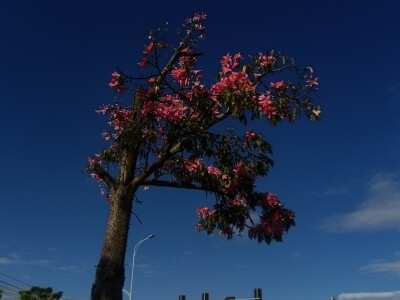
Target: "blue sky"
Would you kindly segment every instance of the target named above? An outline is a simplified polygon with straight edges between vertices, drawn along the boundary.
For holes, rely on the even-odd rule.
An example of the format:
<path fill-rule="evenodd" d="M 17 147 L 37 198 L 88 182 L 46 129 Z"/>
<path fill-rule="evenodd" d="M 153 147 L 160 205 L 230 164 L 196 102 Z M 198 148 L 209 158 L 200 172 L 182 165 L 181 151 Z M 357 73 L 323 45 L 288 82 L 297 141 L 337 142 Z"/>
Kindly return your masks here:
<path fill-rule="evenodd" d="M 263 288 L 264 299 L 327 299 L 331 296 L 344 300 L 357 299 L 400 299 L 400 120 L 400 43 L 398 37 L 400 33 L 399 4 L 395 1 L 253 1 L 151 1 L 0 1 L 0 86 L 1 92 L 0 205 L 0 288 L 6 291 L 4 299 L 10 300 L 16 288 L 30 288 L 24 284 L 52 287 L 65 293 L 63 299 L 79 300 L 88 299 L 103 239 L 108 207 L 95 182 L 81 173 L 88 156 L 102 149 L 101 131 L 106 128 L 106 121 L 93 112 L 99 105 L 112 101 L 113 95 L 106 85 L 115 66 L 134 73 L 143 49 L 143 35 L 168 21 L 171 36 L 186 17 L 196 12 L 207 12 L 209 37 L 201 44 L 206 54 L 201 61 L 205 75 L 211 81 L 218 69 L 221 55 L 240 51 L 244 56 L 268 49 L 277 49 L 295 57 L 299 64 L 311 65 L 320 79 L 319 100 L 323 107 L 323 122 L 311 123 L 304 118 L 294 124 L 281 124 L 274 128 L 265 124 L 264 135 L 273 145 L 275 165 L 268 177 L 257 183 L 258 189 L 276 193 L 286 206 L 296 211 L 296 227 L 284 236 L 284 243 L 265 246 L 240 237 L 228 242 L 217 234 L 211 237 L 194 231 L 197 207 L 213 202 L 202 193 L 153 188 L 139 195 L 142 204 L 134 206 L 142 225 L 133 217 L 129 240 L 126 287 L 129 287 L 132 250 L 137 242 L 152 233 L 156 237 L 143 243 L 136 257 L 133 296 L 140 300 L 178 299 L 178 295 L 185 294 L 189 300 L 199 299 L 202 292 L 209 292 L 213 300 L 232 295 L 242 299 L 252 296 L 253 288 Z"/>

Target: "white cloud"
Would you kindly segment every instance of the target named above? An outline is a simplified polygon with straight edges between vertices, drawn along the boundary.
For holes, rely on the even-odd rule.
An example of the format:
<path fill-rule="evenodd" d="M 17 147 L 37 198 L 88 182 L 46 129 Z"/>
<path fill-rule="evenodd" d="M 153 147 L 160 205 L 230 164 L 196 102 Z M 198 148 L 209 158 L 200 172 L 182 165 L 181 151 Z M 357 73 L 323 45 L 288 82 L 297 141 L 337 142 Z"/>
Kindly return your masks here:
<path fill-rule="evenodd" d="M 333 232 L 369 231 L 388 229 L 400 229 L 400 182 L 395 174 L 385 173 L 379 173 L 372 177 L 368 185 L 366 193 L 368 196 L 359 206 L 356 210 L 351 212 L 334 216 L 328 219 L 324 222 L 323 227 L 326 231 Z"/>
<path fill-rule="evenodd" d="M 369 292 L 349 293 L 343 293 L 339 295 L 338 300 L 400 300 L 400 291 L 394 291 L 390 292 Z"/>
<path fill-rule="evenodd" d="M 398 276 L 400 276 L 400 260 L 396 260 L 398 261 L 384 262 L 374 262 L 360 268 L 360 270 L 364 271 L 368 273 L 392 273 Z"/>

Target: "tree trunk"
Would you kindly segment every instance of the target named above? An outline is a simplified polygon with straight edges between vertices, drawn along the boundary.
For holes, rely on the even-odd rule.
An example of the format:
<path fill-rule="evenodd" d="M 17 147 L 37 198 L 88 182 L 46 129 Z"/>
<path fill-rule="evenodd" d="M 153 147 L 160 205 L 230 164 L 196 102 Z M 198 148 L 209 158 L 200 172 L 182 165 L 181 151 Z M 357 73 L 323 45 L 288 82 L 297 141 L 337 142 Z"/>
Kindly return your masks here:
<path fill-rule="evenodd" d="M 131 214 L 133 198 L 135 191 L 119 186 L 112 192 L 109 216 L 107 225 L 105 238 L 100 258 L 99 264 L 97 265 L 95 281 L 92 287 L 91 296 L 91 300 L 122 300 L 122 289 L 124 284 L 125 276 L 124 262 L 125 258 L 127 243 L 129 226 Z"/>

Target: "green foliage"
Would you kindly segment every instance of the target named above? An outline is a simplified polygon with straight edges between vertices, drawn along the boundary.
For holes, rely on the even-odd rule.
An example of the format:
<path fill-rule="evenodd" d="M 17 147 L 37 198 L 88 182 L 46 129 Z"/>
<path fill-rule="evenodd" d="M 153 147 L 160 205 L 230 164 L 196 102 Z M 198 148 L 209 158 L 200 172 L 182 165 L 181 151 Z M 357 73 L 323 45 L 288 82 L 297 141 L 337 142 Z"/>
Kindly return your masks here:
<path fill-rule="evenodd" d="M 20 300 L 58 300 L 62 297 L 63 293 L 64 292 L 61 292 L 53 293 L 53 289 L 51 287 L 43 288 L 34 286 L 31 289 L 19 292 L 20 296 Z"/>

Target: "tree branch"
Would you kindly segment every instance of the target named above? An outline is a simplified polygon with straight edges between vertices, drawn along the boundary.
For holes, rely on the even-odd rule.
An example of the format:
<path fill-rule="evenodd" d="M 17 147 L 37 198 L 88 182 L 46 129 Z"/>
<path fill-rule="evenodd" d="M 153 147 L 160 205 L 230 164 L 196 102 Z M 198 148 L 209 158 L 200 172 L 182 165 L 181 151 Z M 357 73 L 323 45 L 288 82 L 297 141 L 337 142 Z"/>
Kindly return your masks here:
<path fill-rule="evenodd" d="M 130 187 L 136 188 L 141 185 L 142 185 L 144 180 L 145 180 L 158 169 L 163 166 L 164 163 L 174 155 L 180 151 L 182 146 L 182 142 L 180 142 L 173 146 L 171 147 L 169 151 L 158 159 L 147 168 L 140 174 L 133 179 L 130 183 Z"/>
<path fill-rule="evenodd" d="M 166 187 L 179 188 L 195 190 L 209 191 L 203 187 L 202 186 L 189 183 L 190 184 L 185 184 L 177 182 L 161 180 L 151 179 L 147 179 L 143 181 L 143 185 L 152 186 Z"/>
<path fill-rule="evenodd" d="M 92 167 L 94 171 L 106 184 L 109 188 L 110 190 L 114 188 L 115 182 L 114 178 L 99 164 L 98 163 L 94 163 Z"/>

